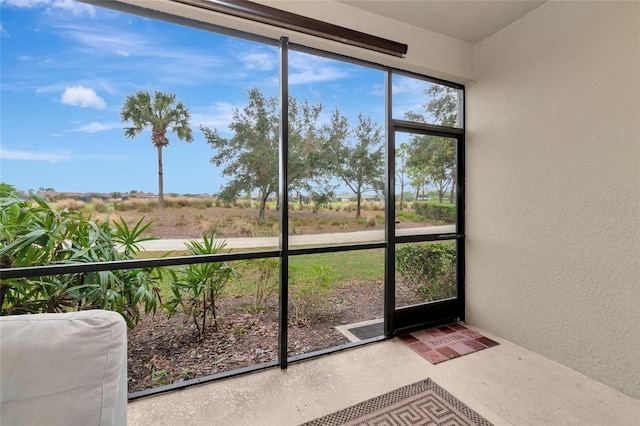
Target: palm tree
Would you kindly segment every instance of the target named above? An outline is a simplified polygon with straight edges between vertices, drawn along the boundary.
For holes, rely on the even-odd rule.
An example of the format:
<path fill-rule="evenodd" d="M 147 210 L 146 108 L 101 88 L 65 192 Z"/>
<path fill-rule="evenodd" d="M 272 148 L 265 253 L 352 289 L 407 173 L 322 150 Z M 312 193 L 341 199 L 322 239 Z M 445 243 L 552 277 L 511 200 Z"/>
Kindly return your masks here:
<path fill-rule="evenodd" d="M 169 140 L 166 136 L 167 131 L 175 132 L 179 139 L 189 143 L 193 141 L 193 133 L 189 124 L 190 114 L 181 101 L 173 107 L 177 95 L 171 93 L 155 92 L 153 99 L 147 91 L 138 91 L 133 95 L 127 95 L 120 114 L 123 123 L 131 121 L 132 127 L 124 127 L 125 137 L 134 138 L 147 127 L 151 127 L 151 140 L 158 153 L 158 171 L 159 201 L 158 206 L 160 210 L 164 208 L 163 195 L 163 174 L 162 149 L 169 145 Z"/>

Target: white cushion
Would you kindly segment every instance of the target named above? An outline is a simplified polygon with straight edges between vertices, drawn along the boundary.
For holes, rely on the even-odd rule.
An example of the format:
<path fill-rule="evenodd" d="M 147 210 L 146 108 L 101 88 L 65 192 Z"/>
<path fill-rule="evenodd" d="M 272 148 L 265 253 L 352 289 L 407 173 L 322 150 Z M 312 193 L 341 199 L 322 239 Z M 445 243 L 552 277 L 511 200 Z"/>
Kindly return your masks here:
<path fill-rule="evenodd" d="M 0 425 L 126 425 L 127 383 L 127 330 L 123 317 L 118 313 L 100 310 L 69 313 L 24 315 L 0 317 Z"/>

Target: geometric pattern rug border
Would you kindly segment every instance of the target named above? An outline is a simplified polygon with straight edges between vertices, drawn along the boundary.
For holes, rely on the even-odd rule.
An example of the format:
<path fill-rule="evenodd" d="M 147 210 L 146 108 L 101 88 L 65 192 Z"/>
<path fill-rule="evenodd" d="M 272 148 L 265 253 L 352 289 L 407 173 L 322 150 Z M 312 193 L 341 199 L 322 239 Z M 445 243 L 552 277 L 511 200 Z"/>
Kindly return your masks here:
<path fill-rule="evenodd" d="M 409 425 L 439 425 L 494 426 L 490 422 L 455 397 L 429 378 L 403 387 L 336 412 L 305 423 L 300 426 L 342 426 L 396 425 L 400 426 Z"/>
<path fill-rule="evenodd" d="M 470 329 L 459 323 L 452 323 L 446 325 L 435 327 L 406 334 L 399 336 L 400 340 L 406 344 L 416 352 L 433 364 L 437 364 L 445 361 L 499 345 L 499 343 L 475 331 Z"/>

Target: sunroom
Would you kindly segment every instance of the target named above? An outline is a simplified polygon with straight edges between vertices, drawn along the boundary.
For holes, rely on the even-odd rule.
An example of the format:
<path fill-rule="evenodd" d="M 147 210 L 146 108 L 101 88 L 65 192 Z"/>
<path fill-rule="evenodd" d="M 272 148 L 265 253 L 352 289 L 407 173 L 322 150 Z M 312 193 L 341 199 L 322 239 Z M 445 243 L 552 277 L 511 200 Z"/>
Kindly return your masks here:
<path fill-rule="evenodd" d="M 141 243 L 152 256 L 133 260 L 2 269 L 2 279 L 149 268 L 192 268 L 217 262 L 244 263 L 250 277 L 268 276 L 276 286 L 272 293 L 250 289 L 254 301 L 217 342 L 228 346 L 251 336 L 255 351 L 248 362 L 217 354 L 209 374 L 164 376 L 168 356 L 147 360 L 149 384 L 129 393 L 129 424 L 301 424 L 429 376 L 493 424 L 633 424 L 640 416 L 640 334 L 633 325 L 640 323 L 638 256 L 640 252 L 640 5 L 630 2 L 549 2 L 277 1 L 235 2 L 196 0 L 82 2 L 114 14 L 110 19 L 131 19 L 134 28 L 123 35 L 162 38 L 179 34 L 201 54 L 166 52 L 153 60 L 161 81 L 177 77 L 171 61 L 184 60 L 175 70 L 216 101 L 192 107 L 192 124 L 204 149 L 193 154 L 224 178 L 209 190 L 189 189 L 174 192 L 231 193 L 261 220 L 237 225 L 225 217 L 215 223 L 216 233 L 224 235 L 224 223 L 238 230 L 227 237 L 225 250 L 169 254 L 176 246 L 149 249 L 156 241 Z M 397 337 L 407 332 L 458 322 L 500 343 L 495 347 L 432 365 Z M 423 248 L 449 262 L 436 280 L 445 288 L 436 293 L 433 283 L 414 283 L 416 271 L 401 261 Z M 167 194 L 174 174 L 204 175 L 170 159 L 181 142 L 177 137 L 165 154 Z M 252 149 L 247 142 L 260 128 L 252 118 L 266 111 L 269 124 Z M 123 39 L 120 49 L 96 44 L 85 46 L 121 52 L 120 56 L 143 55 Z M 235 90 L 233 98 L 215 98 L 215 78 Z M 215 52 L 223 45 L 244 62 L 242 70 Z M 269 163 L 252 185 L 240 171 L 243 160 L 252 172 Z M 231 317 L 222 316 L 198 329 L 198 339 Z M 195 360 L 216 346 L 210 343 L 188 351 Z M 302 298 L 311 287 L 322 288 L 320 302 Z M 13 176 L 10 161 L 3 156 L 3 182 Z M 343 216 L 320 224 L 316 217 L 323 212 Z M 183 228 L 198 215 L 171 219 Z M 250 162 L 234 154 L 252 151 L 259 161 Z M 140 172 L 121 171 L 134 185 Z M 150 174 L 158 164 L 146 151 Z M 306 339 L 319 333 L 325 336 L 318 344 Z M 339 291 L 326 283 L 344 279 Z M 199 68 L 209 51 L 211 64 Z M 165 212 L 171 209 L 172 196 L 167 195 Z M 164 240 L 190 240 L 179 234 Z M 201 72 L 216 68 L 216 78 Z M 275 316 L 266 319 L 270 302 Z M 129 92 L 156 86 L 129 87 Z"/>

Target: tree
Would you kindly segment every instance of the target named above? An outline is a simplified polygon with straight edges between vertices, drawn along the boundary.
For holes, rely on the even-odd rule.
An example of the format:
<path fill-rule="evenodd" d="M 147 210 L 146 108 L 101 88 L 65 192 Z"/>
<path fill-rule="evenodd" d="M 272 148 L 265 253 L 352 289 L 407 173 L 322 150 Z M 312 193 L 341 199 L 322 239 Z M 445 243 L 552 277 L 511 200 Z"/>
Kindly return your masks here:
<path fill-rule="evenodd" d="M 147 91 L 139 91 L 132 95 L 128 95 L 121 109 L 121 118 L 123 123 L 131 122 L 132 126 L 123 128 L 125 136 L 132 139 L 149 126 L 151 130 L 151 141 L 157 150 L 158 162 L 158 174 L 159 200 L 158 207 L 161 211 L 164 207 L 163 186 L 163 169 L 162 152 L 163 148 L 169 145 L 169 139 L 165 136 L 168 131 L 175 133 L 179 139 L 189 143 L 193 141 L 193 136 L 189 121 L 191 116 L 188 110 L 180 100 L 174 105 L 176 94 L 155 91 L 153 99 Z"/>
<path fill-rule="evenodd" d="M 449 191 L 449 199 L 451 203 L 455 202 L 456 170 L 456 149 L 454 139 L 425 135 L 416 135 L 411 138 L 408 150 L 408 158 L 406 164 L 409 169 L 409 173 L 412 178 L 417 198 L 420 184 L 424 187 L 426 183 L 432 184 L 438 192 L 440 202 L 443 201 L 445 193 Z M 422 106 L 429 115 L 430 119 L 426 119 L 424 115 L 410 111 L 404 114 L 409 121 L 437 123 L 444 126 L 453 127 L 457 125 L 457 114 L 458 110 L 456 89 L 448 86 L 438 85 L 432 85 L 424 92 L 431 100 Z"/>
<path fill-rule="evenodd" d="M 200 126 L 207 142 L 216 153 L 210 160 L 217 167 L 224 165 L 221 175 L 233 178 L 222 189 L 219 196 L 228 201 L 234 201 L 242 191 L 250 193 L 257 188 L 259 199 L 259 219 L 265 219 L 266 203 L 270 195 L 277 191 L 278 185 L 278 145 L 277 116 L 273 106 L 257 87 L 248 90 L 248 105 L 242 110 L 235 108 L 233 115 L 233 122 L 228 126 L 235 133 L 231 139 L 222 138 L 216 129 L 211 129 Z"/>
<path fill-rule="evenodd" d="M 384 149 L 383 129 L 369 118 L 358 113 L 358 125 L 350 132 L 347 118 L 336 109 L 332 114 L 331 124 L 324 127 L 325 146 L 324 151 L 332 172 L 340 180 L 356 195 L 356 218 L 361 218 L 361 207 L 362 195 L 369 191 L 375 191 L 382 192 L 384 187 Z"/>
<path fill-rule="evenodd" d="M 289 120 L 288 193 L 296 192 L 301 206 L 304 200 L 303 193 L 308 195 L 317 207 L 330 199 L 333 187 L 328 165 L 321 147 L 322 143 L 315 125 L 324 106 L 320 103 L 310 104 L 306 99 L 300 103 L 294 98 L 289 98 Z"/>
<path fill-rule="evenodd" d="M 424 107 L 440 125 L 451 127 L 456 127 L 458 124 L 458 113 L 457 90 L 449 86 L 437 85 L 432 85 L 424 92 L 432 98 Z M 451 173 L 451 179 L 450 202 L 455 203 L 456 174 L 455 167 L 455 159 L 454 157 Z M 455 147 L 453 147 L 452 155 L 455 157 Z"/>
<path fill-rule="evenodd" d="M 0 182 L 0 197 L 6 197 L 10 195 L 16 195 L 18 192 L 15 186 L 4 182 Z"/>
<path fill-rule="evenodd" d="M 453 140 L 448 138 L 424 135 L 411 137 L 410 156 L 407 163 L 415 185 L 417 183 L 429 183 L 438 191 L 439 202 L 443 202 L 445 193 L 450 190 L 453 182 L 455 172 L 455 145 Z"/>
<path fill-rule="evenodd" d="M 233 201 L 243 192 L 250 193 L 257 189 L 259 198 L 258 219 L 265 219 L 266 203 L 269 197 L 278 191 L 279 152 L 279 107 L 277 97 L 266 98 L 257 86 L 247 91 L 248 103 L 242 110 L 235 108 L 230 129 L 235 133 L 230 139 L 222 138 L 216 129 L 200 127 L 207 141 L 215 153 L 210 162 L 218 167 L 223 166 L 222 175 L 231 178 L 219 193 L 220 197 L 228 201 Z M 289 100 L 289 172 L 288 189 L 311 192 L 322 187 L 315 182 L 325 175 L 320 166 L 319 140 L 316 136 L 315 125 L 323 106 L 319 103 L 311 104 L 307 101 L 299 102 L 293 96 Z"/>
<path fill-rule="evenodd" d="M 399 210 L 403 210 L 403 205 L 405 197 L 404 194 L 405 187 L 410 183 L 407 180 L 408 175 L 407 164 L 406 166 L 408 151 L 408 147 L 405 143 L 401 143 L 396 150 L 396 154 L 395 173 L 398 183 L 400 187 L 400 195 Z"/>

